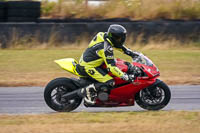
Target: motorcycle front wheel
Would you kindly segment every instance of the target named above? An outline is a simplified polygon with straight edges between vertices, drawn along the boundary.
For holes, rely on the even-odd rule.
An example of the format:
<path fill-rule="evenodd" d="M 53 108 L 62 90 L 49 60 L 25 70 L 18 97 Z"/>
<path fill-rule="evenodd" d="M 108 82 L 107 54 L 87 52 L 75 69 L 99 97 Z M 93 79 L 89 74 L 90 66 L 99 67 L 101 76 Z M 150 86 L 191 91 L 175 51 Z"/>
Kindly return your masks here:
<path fill-rule="evenodd" d="M 165 107 L 169 102 L 171 98 L 171 93 L 169 87 L 163 82 L 161 82 L 159 83 L 155 86 L 152 88 L 146 88 L 137 93 L 136 92 L 135 99 L 137 104 L 142 108 L 148 110 L 159 110 Z"/>
<path fill-rule="evenodd" d="M 59 112 L 69 112 L 76 109 L 81 103 L 82 102 L 82 98 L 78 97 L 74 97 L 76 98 L 69 100 L 65 100 L 67 99 L 62 98 L 63 95 L 68 93 L 72 91 L 74 90 L 71 88 L 75 88 L 76 87 L 72 84 L 70 79 L 66 78 L 57 78 L 48 83 L 45 89 L 44 94 L 44 98 L 47 105 L 52 109 Z"/>

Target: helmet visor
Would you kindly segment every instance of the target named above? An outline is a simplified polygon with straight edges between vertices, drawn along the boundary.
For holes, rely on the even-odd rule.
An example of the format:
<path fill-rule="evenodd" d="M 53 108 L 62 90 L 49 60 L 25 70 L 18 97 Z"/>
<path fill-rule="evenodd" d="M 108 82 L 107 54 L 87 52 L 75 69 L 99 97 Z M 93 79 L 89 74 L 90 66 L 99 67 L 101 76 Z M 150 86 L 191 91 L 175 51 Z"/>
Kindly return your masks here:
<path fill-rule="evenodd" d="M 121 48 L 124 43 L 126 39 L 126 34 L 114 34 L 112 37 L 113 42 L 115 47 L 120 48 Z"/>

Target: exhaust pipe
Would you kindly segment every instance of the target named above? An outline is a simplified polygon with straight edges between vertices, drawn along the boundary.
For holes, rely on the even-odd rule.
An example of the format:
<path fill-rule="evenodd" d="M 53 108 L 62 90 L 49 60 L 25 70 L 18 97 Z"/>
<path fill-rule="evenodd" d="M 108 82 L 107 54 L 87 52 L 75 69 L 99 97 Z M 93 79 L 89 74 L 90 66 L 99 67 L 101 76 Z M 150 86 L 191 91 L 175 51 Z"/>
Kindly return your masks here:
<path fill-rule="evenodd" d="M 82 88 L 80 89 L 78 89 L 63 95 L 62 98 L 66 99 L 67 100 L 71 100 L 77 97 L 83 98 L 84 96 L 85 95 L 81 92 Z"/>

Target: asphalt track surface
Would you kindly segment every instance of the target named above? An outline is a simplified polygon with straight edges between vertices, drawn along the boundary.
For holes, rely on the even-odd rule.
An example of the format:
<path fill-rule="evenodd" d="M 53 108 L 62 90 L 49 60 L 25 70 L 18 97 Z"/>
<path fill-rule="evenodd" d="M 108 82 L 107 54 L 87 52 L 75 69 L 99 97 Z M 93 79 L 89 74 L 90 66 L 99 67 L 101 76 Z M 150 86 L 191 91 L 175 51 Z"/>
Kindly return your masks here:
<path fill-rule="evenodd" d="M 48 113 L 52 113 L 56 112 L 52 110 L 45 104 L 43 97 L 43 93 L 44 89 L 43 87 L 0 87 L 0 114 L 41 114 Z M 172 94 L 172 98 L 169 104 L 163 109 L 161 110 L 175 110 L 196 111 L 200 111 L 200 85 L 188 86 L 179 85 L 175 86 L 170 86 Z M 124 111 L 145 111 L 137 105 L 129 107 L 101 108 L 87 108 L 82 105 L 81 105 L 73 112 L 80 112 L 84 111 L 89 112 L 95 112 Z"/>

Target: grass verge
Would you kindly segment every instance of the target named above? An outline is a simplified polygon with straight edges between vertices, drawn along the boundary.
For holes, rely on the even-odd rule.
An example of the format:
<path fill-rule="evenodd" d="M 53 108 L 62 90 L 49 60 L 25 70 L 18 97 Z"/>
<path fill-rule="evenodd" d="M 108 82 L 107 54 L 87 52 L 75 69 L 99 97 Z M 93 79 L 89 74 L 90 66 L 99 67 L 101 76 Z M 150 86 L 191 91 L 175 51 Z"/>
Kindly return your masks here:
<path fill-rule="evenodd" d="M 11 132 L 20 133 L 25 133 L 29 132 L 34 133 L 85 133 L 91 132 L 98 133 L 128 133 L 132 132 L 137 133 L 199 133 L 200 129 L 200 112 L 171 111 L 168 112 L 164 111 L 157 112 L 117 112 L 89 113 L 85 112 L 77 113 L 67 113 L 36 115 L 0 115 L 0 125 L 1 133 L 13 133 Z"/>
<path fill-rule="evenodd" d="M 84 49 L 80 48 L 62 49 L 58 49 L 54 49 L 38 50 L 31 49 L 33 50 L 0 50 L 0 86 L 43 86 L 47 84 L 51 79 L 58 77 L 72 77 L 74 76 L 65 71 L 60 69 L 53 61 L 57 59 L 66 58 L 74 58 L 78 61 Z M 167 49 L 163 50 L 151 48 L 151 45 L 147 45 L 148 49 L 137 49 L 147 55 L 157 65 L 160 70 L 161 74 L 161 79 L 165 81 L 166 83 L 171 84 L 200 84 L 200 49 Z M 131 61 L 131 58 L 120 53 L 116 52 L 114 57 L 119 57 L 126 60 Z"/>

